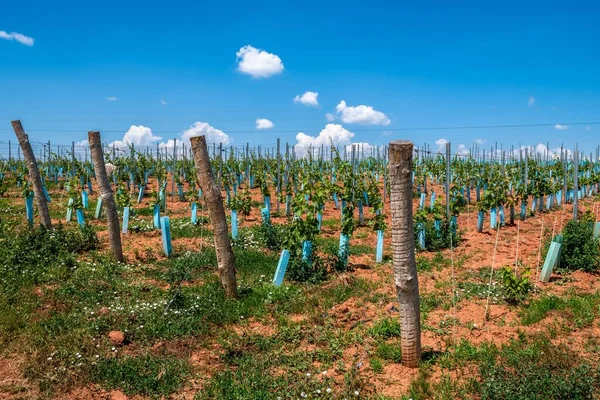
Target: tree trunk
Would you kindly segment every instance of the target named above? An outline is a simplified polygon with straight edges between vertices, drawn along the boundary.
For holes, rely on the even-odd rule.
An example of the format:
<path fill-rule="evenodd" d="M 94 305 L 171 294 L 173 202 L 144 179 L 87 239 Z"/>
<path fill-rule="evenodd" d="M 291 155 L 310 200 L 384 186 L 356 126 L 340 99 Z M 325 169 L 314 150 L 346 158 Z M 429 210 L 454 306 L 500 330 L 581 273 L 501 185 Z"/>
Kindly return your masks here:
<path fill-rule="evenodd" d="M 214 241 L 217 258 L 218 268 L 220 279 L 225 292 L 228 297 L 237 297 L 236 273 L 235 269 L 233 252 L 229 238 L 227 225 L 221 192 L 217 186 L 215 180 L 212 170 L 207 147 L 205 136 L 199 136 L 190 138 L 198 182 L 202 191 L 208 209 L 209 215 L 214 231 Z"/>
<path fill-rule="evenodd" d="M 394 277 L 397 295 L 400 307 L 401 341 L 402 361 L 405 366 L 413 368 L 417 367 L 421 357 L 420 308 L 420 303 L 417 272 L 415 259 L 412 202 L 412 160 L 413 144 L 409 141 L 391 141 L 389 148 L 389 170 L 391 191 L 390 202 L 392 221 L 392 240 Z"/>
<path fill-rule="evenodd" d="M 115 259 L 120 262 L 124 262 L 121 240 L 118 214 L 110 183 L 106 171 L 100 136 L 99 132 L 90 131 L 88 134 L 88 139 L 90 147 L 92 159 L 102 201 L 106 208 L 107 221 L 108 227 L 110 245 Z"/>
<path fill-rule="evenodd" d="M 51 220 L 47 203 L 44 192 L 41 178 L 33 151 L 27 135 L 24 130 L 20 121 L 16 120 L 11 122 L 15 133 L 18 139 L 28 169 L 30 180 L 31 180 L 42 223 L 47 229 L 52 229 Z"/>

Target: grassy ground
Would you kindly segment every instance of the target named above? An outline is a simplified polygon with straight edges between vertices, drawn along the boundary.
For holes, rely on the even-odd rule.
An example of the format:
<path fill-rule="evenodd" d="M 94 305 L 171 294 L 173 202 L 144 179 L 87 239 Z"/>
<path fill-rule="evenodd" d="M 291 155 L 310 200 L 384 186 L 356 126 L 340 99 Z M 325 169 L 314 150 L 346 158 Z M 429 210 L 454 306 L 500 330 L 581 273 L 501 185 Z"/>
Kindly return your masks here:
<path fill-rule="evenodd" d="M 595 281 L 585 290 L 572 283 L 581 277 L 559 279 L 550 290 L 538 290 L 518 306 L 506 304 L 499 279 L 491 273 L 489 254 L 485 263 L 473 262 L 477 252 L 468 250 L 454 257 L 445 252 L 419 254 L 417 261 L 421 284 L 421 314 L 424 339 L 423 364 L 413 372 L 401 367 L 400 330 L 388 255 L 383 265 L 371 262 L 373 250 L 368 226 L 358 230 L 351 243 L 351 272 L 335 273 L 312 283 L 285 282 L 279 289 L 270 284 L 278 259 L 278 251 L 266 249 L 262 233 L 255 228 L 242 228 L 244 241 L 234 245 L 240 297 L 236 300 L 226 299 L 219 284 L 210 228 L 205 225 L 190 225 L 185 208 L 171 214 L 176 253 L 167 260 L 155 246 L 150 214 L 142 206 L 130 225 L 131 235 L 143 243 L 130 252 L 127 264 L 113 263 L 107 256 L 103 222 L 91 221 L 91 227 L 83 230 L 71 223 L 52 232 L 25 226 L 19 198 L 0 198 L 0 357 L 9 364 L 19 365 L 20 378 L 0 380 L 0 394 L 6 398 L 107 398 L 117 393 L 145 398 L 243 399 L 351 399 L 443 399 L 466 398 L 507 399 L 594 399 L 600 387 L 600 343 L 597 339 L 600 299 Z M 336 234 L 324 234 L 314 243 L 324 257 L 338 253 Z M 484 306 L 487 302 L 494 307 L 485 328 L 471 308 Z M 53 217 L 62 218 L 64 205 L 57 200 L 50 205 Z M 339 220 L 324 219 L 324 229 L 336 229 Z M 500 337 L 504 330 L 513 335 Z"/>

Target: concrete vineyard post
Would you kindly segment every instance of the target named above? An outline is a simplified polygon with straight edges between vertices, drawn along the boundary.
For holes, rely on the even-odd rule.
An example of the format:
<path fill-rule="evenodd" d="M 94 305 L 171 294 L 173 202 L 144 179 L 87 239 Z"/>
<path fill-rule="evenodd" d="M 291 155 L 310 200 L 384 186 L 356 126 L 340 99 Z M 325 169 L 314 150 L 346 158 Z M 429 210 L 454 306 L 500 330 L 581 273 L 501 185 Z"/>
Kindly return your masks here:
<path fill-rule="evenodd" d="M 225 292 L 228 297 L 237 297 L 237 293 L 236 274 L 234 262 L 234 257 L 229 236 L 227 223 L 221 193 L 215 181 L 208 152 L 205 135 L 191 138 L 191 142 L 198 183 L 203 192 L 212 226 L 214 231 L 214 241 L 217 258 L 218 269 L 221 282 Z"/>
<path fill-rule="evenodd" d="M 389 147 L 389 170 L 391 194 L 390 199 L 390 206 L 392 218 L 392 239 L 393 265 L 395 285 L 400 308 L 401 342 L 402 363 L 407 367 L 416 368 L 421 358 L 420 303 L 418 281 L 414 247 L 414 234 L 412 208 L 412 165 L 413 143 L 409 141 L 391 141 Z"/>
<path fill-rule="evenodd" d="M 446 177 L 445 181 L 446 197 L 446 218 L 448 222 L 450 219 L 450 185 L 451 173 L 450 169 L 451 157 L 451 146 L 450 142 L 446 142 Z"/>
<path fill-rule="evenodd" d="M 110 245 L 115 259 L 120 262 L 124 261 L 121 242 L 121 238 L 119 228 L 119 222 L 117 210 L 110 183 L 107 176 L 104 158 L 101 143 L 100 133 L 92 131 L 88 133 L 88 139 L 90 147 L 91 155 L 98 184 L 100 196 L 99 201 L 106 206 L 106 213 Z"/>
<path fill-rule="evenodd" d="M 39 172 L 36 160 L 28 136 L 25 132 L 20 121 L 16 120 L 12 122 L 12 126 L 19 143 L 21 149 L 28 169 L 29 176 L 31 181 L 41 220 L 43 225 L 48 229 L 52 229 L 52 225 L 49 211 L 47 201 L 43 192 L 41 176 Z"/>
<path fill-rule="evenodd" d="M 578 216 L 578 194 L 579 187 L 578 180 L 579 168 L 578 170 L 579 158 L 579 154 L 577 146 L 576 147 L 573 156 L 574 169 L 573 178 L 573 191 L 574 195 L 573 202 L 573 220 L 577 220 Z"/>

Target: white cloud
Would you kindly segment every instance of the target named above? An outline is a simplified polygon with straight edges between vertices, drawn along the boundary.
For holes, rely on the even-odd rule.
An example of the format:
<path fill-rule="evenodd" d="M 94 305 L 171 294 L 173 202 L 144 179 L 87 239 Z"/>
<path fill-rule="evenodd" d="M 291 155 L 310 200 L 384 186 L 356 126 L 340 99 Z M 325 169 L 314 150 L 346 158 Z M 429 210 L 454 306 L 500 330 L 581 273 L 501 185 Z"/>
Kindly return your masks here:
<path fill-rule="evenodd" d="M 273 75 L 280 74 L 284 70 L 284 66 L 280 57 L 276 55 L 254 47 L 250 45 L 246 45 L 239 50 L 236 54 L 236 59 L 238 62 L 238 71 L 249 75 L 255 78 L 267 78 Z"/>
<path fill-rule="evenodd" d="M 369 124 L 374 125 L 382 125 L 386 126 L 391 123 L 390 119 L 382 112 L 374 110 L 373 107 L 364 105 L 354 106 L 347 106 L 346 102 L 343 99 L 336 107 L 337 114 L 340 114 L 342 122 L 347 123 Z"/>
<path fill-rule="evenodd" d="M 167 102 L 165 100 L 161 100 L 160 103 L 160 104 L 164 106 L 165 105 L 167 105 Z"/>
<path fill-rule="evenodd" d="M 140 125 L 138 126 L 132 125 L 122 138 L 122 140 L 118 140 L 113 142 L 109 144 L 109 147 L 113 147 L 121 149 L 126 149 L 132 144 L 136 147 L 148 146 L 162 139 L 162 137 L 156 136 L 153 134 L 151 128 Z"/>
<path fill-rule="evenodd" d="M 470 152 L 470 149 L 466 146 L 463 144 L 459 144 L 456 150 L 456 153 L 461 156 L 468 156 Z"/>
<path fill-rule="evenodd" d="M 569 129 L 569 126 L 567 125 L 556 124 L 554 127 L 555 129 L 560 130 L 565 130 Z"/>
<path fill-rule="evenodd" d="M 207 143 L 214 143 L 226 145 L 230 144 L 233 140 L 226 133 L 218 129 L 211 126 L 205 122 L 195 122 L 191 127 L 182 133 L 181 138 L 188 146 L 190 137 L 205 135 Z"/>
<path fill-rule="evenodd" d="M 318 136 L 310 136 L 300 131 L 296 136 L 297 143 L 295 146 L 296 154 L 300 156 L 306 154 L 307 149 L 311 146 L 315 148 L 322 146 L 329 146 L 333 143 L 334 146 L 346 145 L 351 143 L 351 139 L 354 137 L 354 133 L 350 132 L 341 125 L 337 124 L 327 124 L 324 129 L 320 132 Z"/>
<path fill-rule="evenodd" d="M 484 144 L 486 140 L 485 139 L 477 138 L 474 142 L 478 144 Z"/>
<path fill-rule="evenodd" d="M 109 96 L 105 98 L 105 100 L 110 101 L 117 101 L 118 99 L 117 97 L 113 96 Z"/>
<path fill-rule="evenodd" d="M 533 106 L 535 104 L 536 100 L 533 96 L 529 96 L 528 100 L 528 104 L 529 106 Z"/>
<path fill-rule="evenodd" d="M 11 33 L 1 30 L 0 31 L 0 39 L 13 40 L 27 46 L 33 46 L 35 41 L 35 39 L 31 37 L 29 37 L 20 33 L 14 32 L 9 32 Z"/>
<path fill-rule="evenodd" d="M 436 144 L 437 148 L 437 152 L 445 152 L 445 146 L 448 142 L 448 140 L 444 138 L 440 138 L 434 142 Z"/>
<path fill-rule="evenodd" d="M 515 148 L 513 152 L 513 157 L 518 158 L 520 154 L 524 157 L 525 155 L 525 151 L 527 150 L 529 155 L 532 156 L 538 155 L 544 157 L 547 155 L 550 157 L 560 157 L 561 150 L 560 147 L 548 149 L 546 145 L 542 143 L 538 143 L 535 147 L 530 145 L 526 146 L 522 146 L 519 148 Z M 572 151 L 567 148 L 563 149 L 563 153 L 569 157 L 572 155 Z M 499 156 L 500 154 L 500 150 L 498 150 Z M 510 154 L 509 150 L 506 154 Z"/>
<path fill-rule="evenodd" d="M 295 104 L 296 103 L 300 103 L 309 106 L 315 106 L 315 107 L 319 105 L 318 100 L 318 92 L 306 91 L 305 93 L 301 95 L 297 95 L 294 99 Z"/>
<path fill-rule="evenodd" d="M 256 129 L 270 129 L 274 127 L 274 126 L 273 122 L 268 119 L 260 118 L 256 120 Z"/>
<path fill-rule="evenodd" d="M 355 147 L 357 154 L 358 155 L 356 156 L 364 154 L 366 158 L 367 157 L 371 155 L 371 149 L 376 147 L 367 142 L 355 142 L 350 144 L 346 145 L 346 148 L 347 154 L 351 154 L 353 145 Z"/>
<path fill-rule="evenodd" d="M 335 120 L 336 118 L 336 116 L 334 114 L 330 113 L 326 113 L 326 117 L 327 121 L 331 122 Z"/>

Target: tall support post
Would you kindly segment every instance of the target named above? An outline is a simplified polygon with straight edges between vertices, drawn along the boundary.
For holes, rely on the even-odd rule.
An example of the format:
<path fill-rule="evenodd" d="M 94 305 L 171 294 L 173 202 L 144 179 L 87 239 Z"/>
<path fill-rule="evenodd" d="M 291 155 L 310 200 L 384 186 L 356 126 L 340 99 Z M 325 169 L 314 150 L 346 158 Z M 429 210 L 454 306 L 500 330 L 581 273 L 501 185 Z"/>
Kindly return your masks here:
<path fill-rule="evenodd" d="M 12 122 L 12 126 L 19 143 L 20 147 L 23 151 L 23 155 L 27 166 L 30 179 L 38 207 L 42 223 L 45 228 L 50 230 L 52 227 L 50 215 L 45 195 L 43 191 L 43 187 L 41 178 L 33 150 L 29 141 L 28 136 L 25 132 L 20 121 L 16 120 Z"/>
<path fill-rule="evenodd" d="M 412 169 L 413 143 L 409 141 L 391 141 L 389 148 L 389 170 L 391 190 L 390 205 L 392 220 L 392 236 L 393 266 L 395 285 L 400 308 L 401 344 L 402 363 L 407 367 L 416 368 L 421 358 L 420 302 L 417 271 L 415 259 L 412 205 Z"/>
<path fill-rule="evenodd" d="M 237 294 L 236 274 L 234 262 L 234 257 L 229 236 L 221 192 L 216 184 L 208 152 L 205 135 L 190 138 L 196 170 L 197 179 L 203 194 L 208 210 L 210 219 L 214 232 L 214 241 L 217 258 L 218 270 L 221 283 L 227 297 L 236 298 Z"/>
<path fill-rule="evenodd" d="M 277 193 L 276 208 L 278 214 L 279 214 L 280 208 L 280 201 L 279 201 L 281 189 L 281 170 L 280 172 L 281 167 L 280 144 L 280 138 L 277 138 L 277 156 L 276 154 L 277 160 L 277 190 L 276 188 Z"/>
<path fill-rule="evenodd" d="M 448 223 L 450 220 L 450 195 L 449 191 L 450 187 L 450 174 L 451 152 L 451 143 L 447 141 L 446 146 L 446 177 L 445 181 L 446 197 L 446 216 Z"/>
<path fill-rule="evenodd" d="M 75 174 L 75 143 L 76 142 L 72 141 L 71 149 L 72 155 L 72 175 L 74 178 Z"/>
<path fill-rule="evenodd" d="M 124 260 L 122 249 L 118 214 L 110 183 L 106 171 L 104 155 L 102 150 L 100 132 L 90 131 L 88 134 L 88 138 L 92 160 L 99 188 L 101 201 L 105 204 L 109 237 L 109 241 L 113 254 L 115 261 L 123 262 Z"/>
<path fill-rule="evenodd" d="M 577 220 L 578 216 L 578 189 L 579 183 L 578 185 L 579 163 L 579 155 L 578 146 L 576 145 L 573 157 L 574 168 L 573 177 L 574 182 L 573 187 L 574 194 L 573 209 L 573 220 Z"/>

